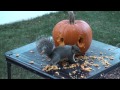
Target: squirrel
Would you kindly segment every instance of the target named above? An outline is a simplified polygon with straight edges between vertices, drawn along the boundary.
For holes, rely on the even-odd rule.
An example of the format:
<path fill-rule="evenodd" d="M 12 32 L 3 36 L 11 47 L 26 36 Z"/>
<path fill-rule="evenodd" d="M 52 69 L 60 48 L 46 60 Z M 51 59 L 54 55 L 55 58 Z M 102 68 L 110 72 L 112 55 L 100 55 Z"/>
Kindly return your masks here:
<path fill-rule="evenodd" d="M 44 37 L 40 39 L 37 44 L 37 49 L 40 54 L 45 54 L 47 57 L 51 59 L 50 61 L 50 65 L 55 65 L 59 62 L 65 58 L 67 58 L 68 59 L 70 63 L 76 63 L 77 62 L 74 57 L 75 57 L 76 54 L 80 54 L 81 53 L 79 47 L 75 45 L 67 45 L 54 47 L 54 43 L 53 39 L 48 38 Z"/>

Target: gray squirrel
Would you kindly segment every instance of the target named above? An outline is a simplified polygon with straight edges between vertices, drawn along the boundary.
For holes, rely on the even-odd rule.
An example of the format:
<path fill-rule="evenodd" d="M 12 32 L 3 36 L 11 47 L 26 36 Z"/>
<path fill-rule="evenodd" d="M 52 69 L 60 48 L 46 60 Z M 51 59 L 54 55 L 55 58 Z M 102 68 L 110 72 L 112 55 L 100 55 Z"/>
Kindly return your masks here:
<path fill-rule="evenodd" d="M 74 57 L 76 54 L 80 54 L 81 53 L 79 47 L 75 45 L 68 45 L 62 46 L 54 47 L 54 44 L 53 39 L 48 38 L 44 37 L 40 39 L 37 44 L 37 49 L 39 53 L 47 55 L 51 60 L 50 61 L 50 65 L 55 65 L 59 62 L 65 58 L 67 58 L 68 59 L 70 63 L 76 63 L 77 62 Z"/>

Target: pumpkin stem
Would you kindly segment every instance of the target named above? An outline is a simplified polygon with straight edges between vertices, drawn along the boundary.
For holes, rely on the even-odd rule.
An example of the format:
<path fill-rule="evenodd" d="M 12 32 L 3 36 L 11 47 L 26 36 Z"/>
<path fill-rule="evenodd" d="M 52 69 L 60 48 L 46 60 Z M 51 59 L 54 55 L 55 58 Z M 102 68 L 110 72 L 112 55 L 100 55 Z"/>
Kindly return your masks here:
<path fill-rule="evenodd" d="M 74 24 L 75 19 L 74 12 L 72 11 L 68 11 L 69 16 L 69 20 L 70 24 Z"/>

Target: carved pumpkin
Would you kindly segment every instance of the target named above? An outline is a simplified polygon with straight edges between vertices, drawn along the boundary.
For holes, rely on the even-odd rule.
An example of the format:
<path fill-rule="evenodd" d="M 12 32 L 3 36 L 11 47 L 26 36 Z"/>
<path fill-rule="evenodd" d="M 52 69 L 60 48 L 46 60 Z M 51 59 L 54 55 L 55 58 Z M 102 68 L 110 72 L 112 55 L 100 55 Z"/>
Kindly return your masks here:
<path fill-rule="evenodd" d="M 75 20 L 74 14 L 73 11 L 70 11 L 68 12 L 69 16 L 69 20 L 63 20 L 57 23 L 53 29 L 52 36 L 53 34 L 53 39 L 55 43 L 55 46 L 64 45 L 72 45 L 76 44 L 80 49 L 83 55 L 84 55 L 87 50 L 89 49 L 92 39 L 92 31 L 90 26 L 85 21 L 81 20 Z"/>

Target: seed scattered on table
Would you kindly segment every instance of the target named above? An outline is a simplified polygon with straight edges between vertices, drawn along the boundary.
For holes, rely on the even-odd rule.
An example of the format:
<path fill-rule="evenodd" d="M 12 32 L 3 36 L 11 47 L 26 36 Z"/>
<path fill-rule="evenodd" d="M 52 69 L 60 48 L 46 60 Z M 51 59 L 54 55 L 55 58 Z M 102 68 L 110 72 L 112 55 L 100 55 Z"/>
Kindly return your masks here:
<path fill-rule="evenodd" d="M 101 77 L 105 75 L 104 74 L 100 74 Z"/>
<path fill-rule="evenodd" d="M 64 79 L 66 78 L 62 77 L 60 78 Z"/>
<path fill-rule="evenodd" d="M 108 59 L 113 60 L 114 60 L 114 57 L 111 57 Z"/>
<path fill-rule="evenodd" d="M 28 63 L 33 64 L 34 64 L 34 61 L 31 61 Z"/>
<path fill-rule="evenodd" d="M 110 66 L 105 66 L 105 68 L 108 68 Z"/>
<path fill-rule="evenodd" d="M 35 52 L 31 50 L 30 53 L 34 53 Z"/>
<path fill-rule="evenodd" d="M 69 77 L 70 76 L 73 74 L 69 73 Z"/>
<path fill-rule="evenodd" d="M 45 59 L 42 59 L 42 61 L 45 61 Z"/>
<path fill-rule="evenodd" d="M 16 53 L 16 57 L 19 57 L 21 55 L 17 54 Z"/>
<path fill-rule="evenodd" d="M 103 55 L 102 51 L 101 53 L 100 51 L 100 55 Z"/>
<path fill-rule="evenodd" d="M 47 72 L 53 70 L 59 70 L 58 66 L 54 65 L 50 66 L 52 65 L 46 65 L 42 70 Z"/>
<path fill-rule="evenodd" d="M 72 74 L 76 74 L 77 70 L 73 71 L 72 70 Z"/>
<path fill-rule="evenodd" d="M 98 67 L 100 66 L 97 64 L 93 64 L 93 66 Z"/>
<path fill-rule="evenodd" d="M 99 70 L 101 67 L 98 67 Z"/>
<path fill-rule="evenodd" d="M 83 79 L 86 77 L 82 75 L 79 77 Z"/>
<path fill-rule="evenodd" d="M 93 53 L 93 51 L 90 52 Z"/>
<path fill-rule="evenodd" d="M 55 72 L 56 75 L 59 75 L 59 72 Z"/>

